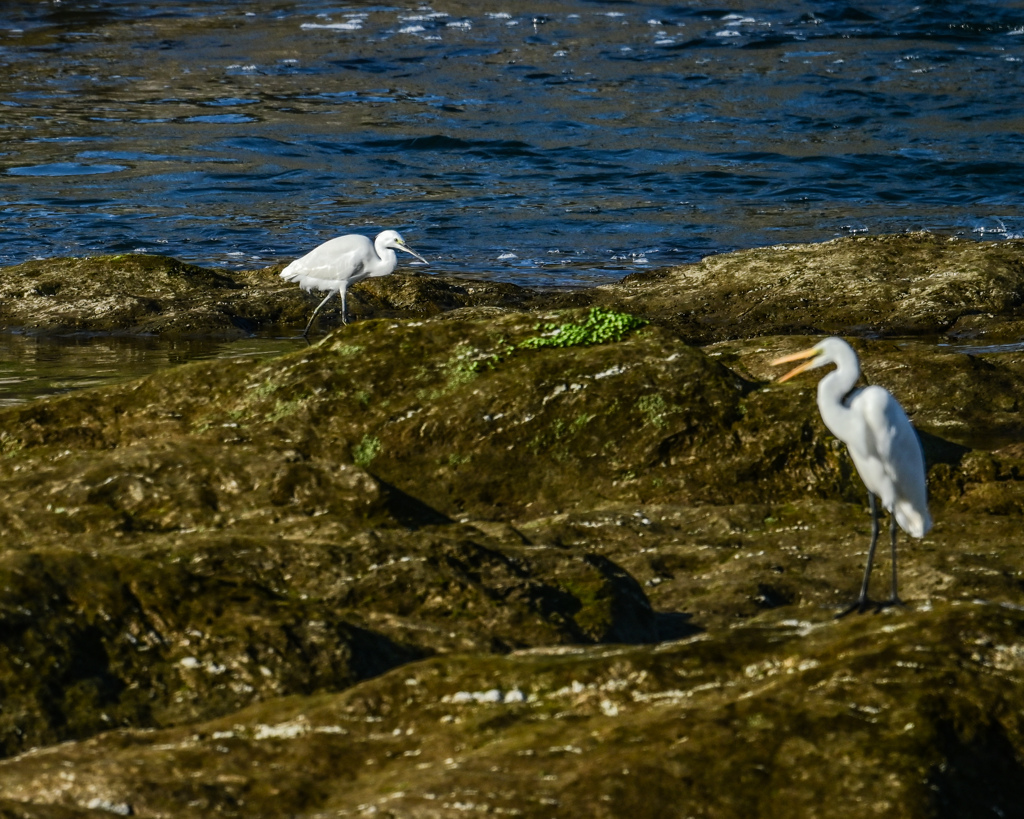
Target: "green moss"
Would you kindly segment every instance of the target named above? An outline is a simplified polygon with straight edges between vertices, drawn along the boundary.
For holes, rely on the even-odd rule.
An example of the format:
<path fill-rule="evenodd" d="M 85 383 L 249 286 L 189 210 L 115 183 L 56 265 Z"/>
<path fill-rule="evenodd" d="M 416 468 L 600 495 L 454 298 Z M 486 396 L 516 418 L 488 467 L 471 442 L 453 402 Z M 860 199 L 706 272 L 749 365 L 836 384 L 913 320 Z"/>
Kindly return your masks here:
<path fill-rule="evenodd" d="M 0 432 L 0 454 L 6 457 L 10 457 L 21 451 L 24 446 L 23 442 L 18 438 L 6 432 Z"/>
<path fill-rule="evenodd" d="M 249 400 L 261 400 L 268 397 L 279 389 L 279 385 L 273 383 L 270 379 L 266 379 L 260 384 L 251 388 L 248 394 Z"/>
<path fill-rule="evenodd" d="M 663 397 L 659 394 L 652 394 L 641 397 L 636 404 L 645 417 L 645 422 L 654 426 L 660 429 L 668 425 L 667 417 L 671 412 Z"/>
<path fill-rule="evenodd" d="M 635 330 L 647 324 L 646 320 L 633 315 L 599 307 L 592 307 L 583 323 L 544 324 L 540 328 L 544 335 L 527 338 L 518 345 L 519 348 L 529 349 L 545 347 L 553 347 L 562 348 L 593 345 L 617 342 Z"/>
<path fill-rule="evenodd" d="M 541 430 L 527 443 L 527 447 L 534 451 L 541 451 L 550 450 L 557 460 L 563 460 L 570 455 L 568 448 L 564 445 L 575 439 L 596 416 L 585 412 L 578 414 L 572 421 L 562 418 L 555 418 L 549 427 Z"/>
<path fill-rule="evenodd" d="M 302 399 L 294 399 L 289 401 L 279 400 L 277 401 L 273 410 L 266 416 L 266 420 L 271 424 L 283 418 L 294 414 L 305 401 Z"/>
<path fill-rule="evenodd" d="M 380 452 L 382 448 L 382 443 L 380 439 L 374 436 L 367 434 L 361 440 L 359 444 L 352 448 L 352 453 L 353 459 L 356 465 L 364 468 L 368 467 Z"/>
<path fill-rule="evenodd" d="M 514 351 L 515 347 L 506 343 L 504 338 L 499 338 L 494 348 L 484 350 L 474 347 L 469 347 L 450 358 L 444 365 L 444 369 L 448 373 L 447 388 L 452 389 L 474 380 L 478 374 L 490 370 L 494 370 L 504 359 Z"/>
<path fill-rule="evenodd" d="M 364 349 L 362 345 L 348 343 L 338 342 L 331 347 L 331 351 L 336 354 L 343 357 L 349 357 L 356 356 L 362 353 Z"/>
<path fill-rule="evenodd" d="M 462 355 L 454 358 L 447 363 L 446 368 L 449 374 L 448 381 L 448 388 L 455 388 L 473 380 L 479 371 L 479 363 Z"/>
<path fill-rule="evenodd" d="M 573 420 L 571 425 L 571 429 L 574 433 L 579 431 L 597 416 L 586 413 L 582 413 Z"/>

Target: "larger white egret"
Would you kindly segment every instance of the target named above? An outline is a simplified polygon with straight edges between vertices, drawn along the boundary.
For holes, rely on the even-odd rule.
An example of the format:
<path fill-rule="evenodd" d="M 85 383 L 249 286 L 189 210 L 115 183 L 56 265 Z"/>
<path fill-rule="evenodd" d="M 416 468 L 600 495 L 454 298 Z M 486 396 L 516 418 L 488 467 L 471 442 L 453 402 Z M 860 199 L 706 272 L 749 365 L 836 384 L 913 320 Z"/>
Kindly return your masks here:
<path fill-rule="evenodd" d="M 395 250 L 402 250 L 414 256 L 425 264 L 426 260 L 406 245 L 405 241 L 397 231 L 388 230 L 379 234 L 372 243 L 366 236 L 355 234 L 345 235 L 329 240 L 288 265 L 280 274 L 286 281 L 298 283 L 305 290 L 329 290 L 328 294 L 315 309 L 302 335 L 306 337 L 317 315 L 335 293 L 340 293 L 342 304 L 342 322 L 347 325 L 346 308 L 346 292 L 349 285 L 371 277 L 390 275 L 398 265 Z"/>
<path fill-rule="evenodd" d="M 777 380 L 781 383 L 804 371 L 834 363 L 837 368 L 818 381 L 817 404 L 824 423 L 835 436 L 846 444 L 855 466 L 868 491 L 872 520 L 872 534 L 862 586 L 857 601 L 840 613 L 841 617 L 855 610 L 863 613 L 868 607 L 868 587 L 879 531 L 878 498 L 891 517 L 892 588 L 890 601 L 878 607 L 902 605 L 897 589 L 896 548 L 896 525 L 914 537 L 922 538 L 932 526 L 927 500 L 925 463 L 920 441 L 903 408 L 889 392 L 878 386 L 854 389 L 861 372 L 858 356 L 848 343 L 838 337 L 829 337 L 806 350 L 774 360 L 770 364 L 777 365 L 804 359 L 808 360 Z"/>

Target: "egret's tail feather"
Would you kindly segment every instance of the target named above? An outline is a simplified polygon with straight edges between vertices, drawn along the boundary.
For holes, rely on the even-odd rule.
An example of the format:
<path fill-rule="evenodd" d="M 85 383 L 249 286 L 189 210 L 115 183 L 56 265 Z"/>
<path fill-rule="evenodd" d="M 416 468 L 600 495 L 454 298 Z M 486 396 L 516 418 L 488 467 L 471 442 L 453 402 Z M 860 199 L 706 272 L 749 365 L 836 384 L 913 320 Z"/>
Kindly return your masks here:
<path fill-rule="evenodd" d="M 932 527 L 932 520 L 928 508 L 920 509 L 906 501 L 897 501 L 894 510 L 897 522 L 902 529 L 913 537 L 922 538 Z"/>

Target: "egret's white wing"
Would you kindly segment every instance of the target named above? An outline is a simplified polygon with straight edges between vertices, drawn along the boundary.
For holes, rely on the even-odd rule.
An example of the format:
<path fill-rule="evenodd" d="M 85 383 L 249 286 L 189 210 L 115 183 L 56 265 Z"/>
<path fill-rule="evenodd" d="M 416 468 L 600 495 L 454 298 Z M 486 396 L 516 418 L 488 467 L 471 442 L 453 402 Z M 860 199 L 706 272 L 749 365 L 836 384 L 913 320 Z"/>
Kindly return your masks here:
<path fill-rule="evenodd" d="M 916 537 L 923 537 L 932 524 L 927 504 L 926 473 L 924 458 L 919 439 L 904 410 L 894 397 L 881 387 L 873 386 L 860 391 L 855 400 L 856 408 L 864 422 L 866 435 L 865 444 L 870 458 L 876 462 L 867 468 L 876 473 L 872 479 L 881 483 L 876 487 L 872 487 L 867 476 L 862 474 L 869 489 L 879 496 L 886 508 L 895 515 L 898 523 L 906 532 Z"/>
<path fill-rule="evenodd" d="M 299 259 L 292 262 L 280 274 L 285 281 L 296 282 L 305 290 L 340 290 L 342 282 L 354 282 L 366 277 L 361 275 L 368 261 L 377 257 L 371 241 L 363 236 L 354 234 L 334 238 L 322 244 Z"/>

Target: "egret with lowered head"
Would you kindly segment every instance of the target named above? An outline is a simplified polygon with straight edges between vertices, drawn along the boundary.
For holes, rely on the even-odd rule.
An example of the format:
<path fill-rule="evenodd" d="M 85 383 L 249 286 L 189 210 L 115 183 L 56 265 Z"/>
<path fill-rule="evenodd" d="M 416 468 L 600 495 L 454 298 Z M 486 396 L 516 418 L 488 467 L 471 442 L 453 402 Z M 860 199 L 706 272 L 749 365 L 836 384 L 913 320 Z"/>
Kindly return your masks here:
<path fill-rule="evenodd" d="M 838 337 L 830 337 L 806 350 L 776 359 L 770 363 L 777 365 L 805 359 L 805 362 L 778 379 L 779 384 L 807 370 L 835 363 L 836 369 L 818 381 L 817 404 L 826 427 L 846 445 L 859 475 L 867 488 L 872 519 L 872 535 L 859 599 L 836 616 L 841 617 L 853 611 L 864 612 L 868 607 L 868 587 L 879 531 L 878 498 L 890 515 L 890 532 L 892 563 L 892 587 L 890 600 L 877 607 L 902 606 L 897 589 L 896 546 L 897 523 L 907 533 L 920 539 L 933 526 L 927 502 L 925 463 L 920 441 L 903 408 L 889 392 L 878 386 L 854 388 L 861 372 L 857 354 L 848 343 Z"/>
<path fill-rule="evenodd" d="M 363 235 L 353 234 L 337 237 L 320 245 L 305 255 L 289 264 L 280 274 L 285 281 L 296 282 L 305 290 L 328 290 L 328 294 L 315 309 L 302 335 L 307 336 L 317 315 L 335 293 L 340 293 L 342 304 L 342 322 L 347 325 L 346 306 L 346 292 L 349 285 L 371 277 L 378 277 L 391 274 L 397 266 L 396 250 L 402 250 L 414 256 L 425 264 L 426 260 L 406 245 L 405 241 L 397 231 L 388 230 L 379 234 L 373 242 Z"/>

